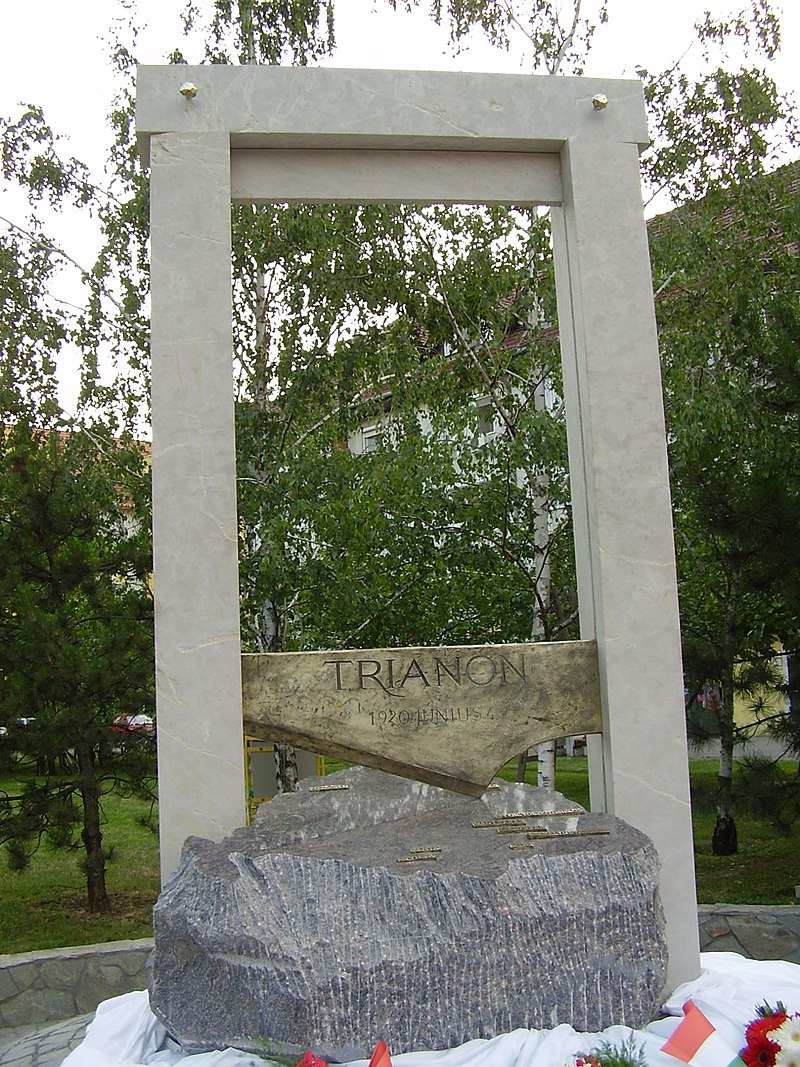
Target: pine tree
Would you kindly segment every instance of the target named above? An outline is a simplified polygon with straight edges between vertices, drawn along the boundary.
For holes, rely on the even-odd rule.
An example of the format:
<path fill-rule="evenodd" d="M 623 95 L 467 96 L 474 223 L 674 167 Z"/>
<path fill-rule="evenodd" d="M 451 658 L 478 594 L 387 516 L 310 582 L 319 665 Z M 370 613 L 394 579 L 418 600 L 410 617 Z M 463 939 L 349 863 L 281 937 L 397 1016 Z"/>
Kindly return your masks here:
<path fill-rule="evenodd" d="M 152 611 L 148 583 L 150 560 L 146 522 L 146 456 L 133 442 L 102 441 L 86 432 L 36 428 L 24 419 L 6 426 L 0 438 L 0 603 L 0 718 L 4 767 L 12 782 L 0 794 L 0 840 L 7 845 L 11 866 L 21 870 L 43 840 L 56 847 L 83 847 L 89 909 L 100 913 L 110 907 L 105 875 L 108 852 L 103 843 L 102 797 L 109 792 L 154 796 L 154 743 L 145 736 L 125 738 L 111 729 L 117 717 L 152 712 Z"/>

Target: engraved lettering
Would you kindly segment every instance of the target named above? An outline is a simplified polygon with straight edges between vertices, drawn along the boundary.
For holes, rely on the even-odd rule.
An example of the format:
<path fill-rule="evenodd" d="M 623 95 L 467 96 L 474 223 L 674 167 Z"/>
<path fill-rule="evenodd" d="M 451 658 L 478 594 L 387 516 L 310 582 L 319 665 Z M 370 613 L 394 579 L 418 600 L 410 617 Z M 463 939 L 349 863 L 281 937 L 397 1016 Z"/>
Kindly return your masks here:
<path fill-rule="evenodd" d="M 490 712 L 471 706 L 440 707 L 408 709 L 372 710 L 368 712 L 371 724 L 375 726 L 438 726 L 442 724 L 476 722 L 485 717 L 492 717 Z"/>
<path fill-rule="evenodd" d="M 430 683 L 424 673 L 416 658 L 413 658 L 397 687 L 402 689 L 408 680 L 416 678 L 422 681 L 425 687 L 430 687 Z"/>
<path fill-rule="evenodd" d="M 519 663 L 519 667 L 515 666 L 505 655 L 500 657 L 501 664 L 502 684 L 507 684 L 508 680 L 507 670 L 517 675 L 522 681 L 526 680 L 524 659 L 521 657 Z"/>
<path fill-rule="evenodd" d="M 465 668 L 465 672 L 470 681 L 476 685 L 488 685 L 493 681 L 497 673 L 497 668 L 494 662 L 489 656 L 483 655 L 477 655 L 472 657 L 468 660 Z M 481 660 L 487 666 L 481 666 Z"/>
<path fill-rule="evenodd" d="M 381 670 L 381 665 L 380 661 L 374 660 L 358 660 L 359 676 L 359 689 L 365 689 L 364 681 L 372 677 L 384 692 L 390 692 L 379 677 Z M 369 672 L 364 669 L 368 666 L 376 668 Z"/>
<path fill-rule="evenodd" d="M 447 676 L 454 681 L 457 685 L 461 686 L 461 664 L 460 657 L 456 657 L 455 662 L 455 670 L 451 670 L 441 659 L 435 658 L 437 686 L 441 687 L 443 674 Z"/>
<path fill-rule="evenodd" d="M 336 684 L 337 690 L 342 690 L 341 668 L 343 664 L 351 664 L 353 661 L 349 659 L 347 660 L 324 661 L 325 666 L 331 664 L 335 666 L 336 680 Z"/>
<path fill-rule="evenodd" d="M 405 661 L 395 656 L 384 659 L 340 659 L 322 661 L 325 665 L 334 667 L 336 689 L 340 691 L 348 689 L 368 689 L 370 680 L 386 694 L 396 695 L 414 681 L 419 681 L 424 688 L 456 686 L 460 688 L 466 683 L 478 686 L 502 685 L 527 683 L 525 656 L 513 659 L 506 655 L 493 656 L 487 653 L 476 653 L 464 661 L 460 655 L 447 660 L 435 655 L 429 662 L 421 655 Z M 357 665 L 357 680 L 354 672 L 346 673 L 343 667 Z M 545 693 L 539 700 L 547 699 Z"/>

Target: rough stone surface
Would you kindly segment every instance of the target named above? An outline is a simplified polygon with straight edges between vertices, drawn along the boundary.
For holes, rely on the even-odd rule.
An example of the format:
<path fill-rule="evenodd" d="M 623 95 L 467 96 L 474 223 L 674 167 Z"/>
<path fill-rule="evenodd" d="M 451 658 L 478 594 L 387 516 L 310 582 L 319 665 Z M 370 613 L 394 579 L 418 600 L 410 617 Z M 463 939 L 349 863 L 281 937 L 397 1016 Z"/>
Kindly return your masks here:
<path fill-rule="evenodd" d="M 233 1046 L 263 1052 L 265 1039 L 274 1050 L 298 1051 L 311 1046 L 335 1060 L 368 1055 L 379 1036 L 396 1052 L 447 1047 L 521 1027 L 549 1027 L 564 1021 L 590 1032 L 618 1022 L 639 1027 L 655 1015 L 665 978 L 666 956 L 655 849 L 643 834 L 608 816 L 566 815 L 547 820 L 550 829 L 608 830 L 596 836 L 531 840 L 529 850 L 509 848 L 529 838 L 471 825 L 512 812 L 572 807 L 561 795 L 507 783 L 478 801 L 360 767 L 323 779 L 305 779 L 298 794 L 279 797 L 261 808 L 254 828 L 237 832 L 220 844 L 192 838 L 187 844 L 179 871 L 163 891 L 154 913 L 155 950 L 150 965 L 150 1006 L 187 1049 Z M 439 848 L 436 862 L 397 862 L 416 848 Z M 316 784 L 348 784 L 347 791 L 309 792 Z"/>
<path fill-rule="evenodd" d="M 18 956 L 0 956 L 0 1063 L 38 1067 L 48 1067 L 59 1064 L 80 1039 L 90 1015 L 61 1022 L 55 1003 L 48 1004 L 47 1022 L 59 1022 L 58 1026 L 43 1027 L 42 1021 L 14 1027 L 4 1009 L 11 1000 L 16 1001 L 16 1014 L 28 1019 L 34 1018 L 33 1005 L 28 992 L 19 988 L 11 976 Z M 777 906 L 749 905 L 706 905 L 699 908 L 699 930 L 704 951 L 735 951 L 747 957 L 748 952 L 738 939 L 737 932 L 745 922 L 748 930 L 752 930 L 754 924 L 765 929 L 779 925 L 788 936 L 789 949 L 783 959 L 800 964 L 800 907 L 791 905 Z M 26 955 L 31 976 L 40 973 L 40 962 L 50 959 L 56 953 L 70 963 L 73 984 L 85 986 L 93 1007 L 111 995 L 107 986 L 97 983 L 89 992 L 90 980 L 86 962 L 96 956 L 104 958 L 110 951 L 119 962 L 122 970 L 131 977 L 125 992 L 146 987 L 145 959 L 152 947 L 152 941 L 143 939 L 136 941 L 83 947 L 78 955 L 73 947 Z"/>

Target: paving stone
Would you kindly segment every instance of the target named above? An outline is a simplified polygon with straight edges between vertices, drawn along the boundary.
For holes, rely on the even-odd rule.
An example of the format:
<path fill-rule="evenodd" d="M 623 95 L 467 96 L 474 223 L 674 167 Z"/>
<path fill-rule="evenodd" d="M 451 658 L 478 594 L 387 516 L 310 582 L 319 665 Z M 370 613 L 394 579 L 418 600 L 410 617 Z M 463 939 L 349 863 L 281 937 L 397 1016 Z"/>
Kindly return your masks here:
<path fill-rule="evenodd" d="M 792 910 L 780 915 L 779 920 L 784 928 L 788 930 L 800 940 L 800 908 L 793 908 Z"/>
<path fill-rule="evenodd" d="M 70 957 L 43 960 L 40 971 L 41 983 L 47 988 L 53 989 L 57 988 L 66 989 L 71 988 L 75 982 L 75 962 Z"/>
<path fill-rule="evenodd" d="M 60 1067 L 64 1058 L 79 1045 L 85 1035 L 86 1028 L 93 1017 L 91 1014 L 64 1021 L 49 1027 L 17 1036 L 5 1045 L 0 1044 L 0 1062 L 5 1067 Z"/>
<path fill-rule="evenodd" d="M 747 957 L 759 959 L 783 959 L 789 962 L 800 963 L 800 908 L 793 906 L 719 905 L 714 907 L 704 906 L 699 909 L 699 921 L 701 945 L 704 951 L 735 951 Z"/>
<path fill-rule="evenodd" d="M 732 952 L 746 956 L 747 954 L 739 940 L 734 934 L 729 932 L 727 935 L 719 937 L 710 944 L 701 944 L 702 951 Z"/>

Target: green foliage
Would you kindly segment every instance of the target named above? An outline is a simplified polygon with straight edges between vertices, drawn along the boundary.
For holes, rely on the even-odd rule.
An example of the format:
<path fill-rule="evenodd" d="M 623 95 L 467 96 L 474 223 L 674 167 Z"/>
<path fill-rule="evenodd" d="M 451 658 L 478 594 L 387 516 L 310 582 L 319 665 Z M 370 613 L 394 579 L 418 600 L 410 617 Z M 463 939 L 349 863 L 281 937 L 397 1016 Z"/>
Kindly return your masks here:
<path fill-rule="evenodd" d="M 213 0 L 210 22 L 207 27 L 206 61 L 213 63 L 249 63 L 305 65 L 330 53 L 334 44 L 334 6 L 331 0 Z M 184 27 L 187 32 L 202 21 L 201 9 L 190 0 L 185 9 Z"/>
<path fill-rule="evenodd" d="M 58 410 L 56 371 L 56 360 L 67 333 L 67 325 L 60 314 L 47 307 L 41 294 L 53 280 L 56 268 L 47 249 L 38 244 L 26 245 L 13 234 L 0 236 L 0 393 L 5 399 L 4 407 L 10 418 L 31 417 L 37 412 L 43 417 L 54 416 Z"/>
<path fill-rule="evenodd" d="M 647 1067 L 647 1059 L 644 1052 L 644 1047 L 638 1044 L 632 1034 L 618 1044 L 608 1041 L 601 1042 L 588 1056 L 584 1058 L 585 1062 L 596 1065 L 596 1067 Z"/>
<path fill-rule="evenodd" d="M 731 819 L 731 756 L 738 735 L 734 720 L 734 695 L 747 692 L 758 703 L 757 681 L 775 687 L 768 675 L 777 642 L 792 651 L 796 646 L 798 601 L 793 592 L 798 563 L 792 532 L 800 515 L 800 484 L 797 479 L 797 371 L 786 351 L 796 343 L 797 297 L 791 279 L 796 270 L 798 216 L 795 166 L 766 174 L 776 153 L 795 143 L 797 130 L 791 104 L 779 94 L 764 68 L 779 46 L 779 23 L 767 1 L 757 0 L 746 12 L 716 22 L 707 15 L 696 29 L 708 69 L 692 81 L 678 67 L 656 74 L 641 70 L 655 142 L 642 161 L 650 197 L 666 191 L 682 207 L 650 224 L 651 250 L 659 325 L 675 522 L 685 673 L 690 703 L 708 684 L 719 688 L 723 699 L 714 716 L 690 714 L 689 727 L 720 738 L 722 757 L 718 794 L 719 820 Z M 742 66 L 733 70 L 727 55 L 739 50 Z"/>
<path fill-rule="evenodd" d="M 90 180 L 88 168 L 74 157 L 63 161 L 57 153 L 57 138 L 46 122 L 41 108 L 30 104 L 16 122 L 0 121 L 0 172 L 7 181 L 14 181 L 27 188 L 34 201 L 44 201 L 58 210 L 68 203 L 78 206 L 87 206 L 93 202 L 95 190 Z"/>
<path fill-rule="evenodd" d="M 79 408 L 96 419 L 100 412 L 108 428 L 120 432 L 139 425 L 146 413 L 148 328 L 144 308 L 147 295 L 147 188 L 134 146 L 131 93 L 124 104 L 112 112 L 112 121 L 119 133 L 111 155 L 130 196 L 120 198 L 92 183 L 85 165 L 74 159 L 60 157 L 58 139 L 48 125 L 40 108 L 29 106 L 15 123 L 0 118 L 0 172 L 7 183 L 16 182 L 29 199 L 30 215 L 25 221 L 4 219 L 9 231 L 0 240 L 0 335 L 2 407 L 12 418 L 21 415 L 45 425 L 60 417 L 56 380 L 60 357 L 69 352 L 79 357 L 81 382 Z M 81 264 L 47 232 L 52 212 L 76 208 L 98 218 L 103 246 L 94 264 Z M 56 299 L 48 292 L 64 273 L 75 277 L 85 287 L 85 304 L 80 307 Z M 130 136 L 124 147 L 119 141 Z"/>
<path fill-rule="evenodd" d="M 656 282 L 663 291 L 658 307 L 673 494 L 686 682 L 691 695 L 711 683 L 721 688 L 723 700 L 715 730 L 729 754 L 736 736 L 732 707 L 736 693 L 750 693 L 758 719 L 758 686 L 776 687 L 769 668 L 778 642 L 790 650 L 796 648 L 798 625 L 796 526 L 800 516 L 800 479 L 798 475 L 798 394 L 785 351 L 797 342 L 798 304 L 794 283 L 800 222 L 795 191 L 797 168 L 791 166 L 767 176 L 756 175 L 728 189 L 713 189 L 704 199 L 659 221 L 651 243 Z M 722 807 L 729 805 L 723 781 Z"/>
<path fill-rule="evenodd" d="M 246 631 L 256 649 L 528 640 L 538 613 L 544 633 L 568 624 L 573 607 L 566 487 L 566 445 L 562 421 L 534 398 L 555 375 L 553 343 L 530 335 L 526 324 L 539 310 L 552 305 L 547 226 L 518 212 L 437 208 L 424 210 L 343 207 L 236 210 L 234 266 L 239 403 L 237 428 L 240 514 L 245 532 L 241 574 Z M 545 552 L 551 570 L 565 586 L 561 596 L 537 600 Z M 358 443 L 364 426 L 374 426 L 376 451 L 356 457 L 344 446 Z M 479 399 L 493 428 L 490 440 L 476 447 Z M 546 493 L 530 463 L 531 451 L 550 463 Z M 536 545 L 544 524 L 546 545 Z"/>
<path fill-rule="evenodd" d="M 760 818 L 771 825 L 777 833 L 787 835 L 800 816 L 800 779 L 795 771 L 791 771 L 787 764 L 771 760 L 750 758 L 744 761 L 739 768 L 737 787 L 740 809 Z"/>
<path fill-rule="evenodd" d="M 140 447 L 121 441 L 102 442 L 94 432 L 42 430 L 20 421 L 6 426 L 0 441 L 0 558 L 4 559 L 0 581 L 0 718 L 3 765 L 14 773 L 34 760 L 40 773 L 33 779 L 23 772 L 18 785 L 0 792 L 0 841 L 9 845 L 11 866 L 22 870 L 44 839 L 53 847 L 73 848 L 81 838 L 87 861 L 89 905 L 102 911 L 106 904 L 100 808 L 103 795 L 113 790 L 123 794 L 151 794 L 154 786 L 154 752 L 120 743 L 109 727 L 117 715 L 138 713 L 152 706 L 152 636 L 150 595 L 147 583 L 150 566 L 145 500 L 147 490 L 145 457 Z"/>
<path fill-rule="evenodd" d="M 780 38 L 779 18 L 768 0 L 752 0 L 748 7 L 727 18 L 714 19 L 707 13 L 695 24 L 696 38 L 692 49 L 701 53 L 704 66 L 696 77 L 689 77 L 680 61 L 660 71 L 637 70 L 643 83 L 652 143 L 641 159 L 647 203 L 664 192 L 673 205 L 696 201 L 719 189 L 731 190 L 774 166 L 774 161 L 797 143 L 797 127 L 793 104 L 778 88 L 766 69 L 778 50 Z M 731 57 L 739 56 L 739 67 Z"/>
<path fill-rule="evenodd" d="M 531 69 L 553 74 L 561 72 L 581 75 L 597 26 L 608 20 L 607 3 L 603 0 L 593 5 L 591 16 L 584 15 L 583 0 L 572 0 L 565 4 L 548 0 L 463 0 L 432 0 L 429 7 L 431 16 L 436 23 L 449 25 L 451 43 L 458 49 L 473 30 L 479 29 L 492 44 L 507 50 L 513 45 L 523 44 Z M 409 11 L 414 5 L 414 0 L 404 0 L 403 6 Z M 397 0 L 389 0 L 393 7 L 399 6 Z"/>

